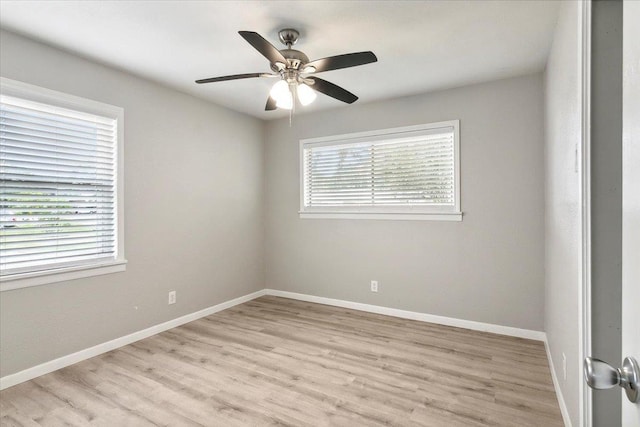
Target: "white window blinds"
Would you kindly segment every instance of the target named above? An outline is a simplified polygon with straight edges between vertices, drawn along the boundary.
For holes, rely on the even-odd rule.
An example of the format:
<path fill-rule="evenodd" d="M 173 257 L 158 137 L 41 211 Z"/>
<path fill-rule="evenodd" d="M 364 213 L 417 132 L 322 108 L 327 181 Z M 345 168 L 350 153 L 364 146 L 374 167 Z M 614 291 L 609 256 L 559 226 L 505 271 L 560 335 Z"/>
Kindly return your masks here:
<path fill-rule="evenodd" d="M 397 131 L 366 136 L 343 136 L 332 141 L 320 140 L 303 141 L 302 147 L 303 195 L 302 211 L 365 211 L 369 208 L 400 212 L 405 209 L 440 212 L 458 211 L 457 186 L 456 128 L 454 123 L 450 125 L 407 131 Z"/>
<path fill-rule="evenodd" d="M 116 256 L 116 174 L 117 120 L 13 97 L 2 95 L 0 110 L 0 274 L 4 275 L 53 269 L 70 266 L 114 260 Z"/>

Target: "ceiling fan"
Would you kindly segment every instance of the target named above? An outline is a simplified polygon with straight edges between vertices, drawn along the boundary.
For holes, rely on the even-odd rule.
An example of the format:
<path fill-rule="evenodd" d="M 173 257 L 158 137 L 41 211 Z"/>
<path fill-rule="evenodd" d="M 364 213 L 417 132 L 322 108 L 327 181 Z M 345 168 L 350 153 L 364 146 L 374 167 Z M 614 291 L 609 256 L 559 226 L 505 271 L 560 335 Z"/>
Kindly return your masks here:
<path fill-rule="evenodd" d="M 266 112 L 280 108 L 291 110 L 294 106 L 296 99 L 303 105 L 309 105 L 316 97 L 316 91 L 346 103 L 351 104 L 359 98 L 352 93 L 332 83 L 315 76 L 315 73 L 362 65 L 378 61 L 376 55 L 370 51 L 359 52 L 333 56 L 312 61 L 303 52 L 291 48 L 299 39 L 299 31 L 290 28 L 279 31 L 279 40 L 286 45 L 285 49 L 279 50 L 256 32 L 248 31 L 239 31 L 240 35 L 266 58 L 270 61 L 270 69 L 275 73 L 247 73 L 195 80 L 199 84 L 241 79 L 263 77 L 280 79 L 272 88 L 265 107 Z"/>

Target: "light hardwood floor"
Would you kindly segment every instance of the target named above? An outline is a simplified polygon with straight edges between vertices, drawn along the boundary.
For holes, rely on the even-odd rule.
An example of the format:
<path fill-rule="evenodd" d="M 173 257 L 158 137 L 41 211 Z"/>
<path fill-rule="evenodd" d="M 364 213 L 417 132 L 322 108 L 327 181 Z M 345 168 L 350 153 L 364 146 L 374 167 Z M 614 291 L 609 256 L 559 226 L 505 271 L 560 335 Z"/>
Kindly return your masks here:
<path fill-rule="evenodd" d="M 2 391 L 0 395 L 1 426 L 75 425 L 126 426 L 254 426 L 263 425 L 330 426 L 388 425 L 401 426 L 563 426 L 542 342 L 503 336 L 274 297 L 262 297 Z"/>

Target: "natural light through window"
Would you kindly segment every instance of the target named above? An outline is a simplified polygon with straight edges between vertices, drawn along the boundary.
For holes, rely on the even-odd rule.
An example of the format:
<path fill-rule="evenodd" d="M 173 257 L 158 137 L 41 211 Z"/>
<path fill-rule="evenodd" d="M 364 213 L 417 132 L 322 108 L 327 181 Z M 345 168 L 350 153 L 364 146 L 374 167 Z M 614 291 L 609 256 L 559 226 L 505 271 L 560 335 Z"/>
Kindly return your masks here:
<path fill-rule="evenodd" d="M 34 92 L 27 91 L 21 96 L 8 95 L 3 83 L 3 92 L 0 99 L 0 277 L 5 280 L 18 277 L 112 264 L 122 259 L 118 203 L 118 113 L 122 111 L 108 109 L 103 114 L 68 108 L 70 97 L 62 95 L 57 100 L 53 92 L 46 91 L 45 102 L 32 100 Z M 14 92 L 20 93 L 20 87 L 13 85 Z"/>
<path fill-rule="evenodd" d="M 459 145 L 459 121 L 449 121 L 438 123 L 322 138 L 301 140 L 301 217 L 307 218 L 437 219 L 442 220 L 460 220 Z"/>

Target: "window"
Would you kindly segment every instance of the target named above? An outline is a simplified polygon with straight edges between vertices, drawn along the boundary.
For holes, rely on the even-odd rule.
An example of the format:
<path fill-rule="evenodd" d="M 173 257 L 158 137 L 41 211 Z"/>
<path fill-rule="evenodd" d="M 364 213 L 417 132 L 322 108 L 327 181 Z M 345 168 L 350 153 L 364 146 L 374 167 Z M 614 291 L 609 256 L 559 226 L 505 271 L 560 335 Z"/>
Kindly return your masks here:
<path fill-rule="evenodd" d="M 3 290 L 124 270 L 121 179 L 122 173 L 122 109 L 2 78 L 2 92 L 0 96 L 0 278 Z"/>
<path fill-rule="evenodd" d="M 304 140 L 300 141 L 301 177 L 301 206 L 300 217 L 305 218 L 345 218 L 461 220 L 460 204 L 459 155 L 459 120 L 431 124 Z"/>

